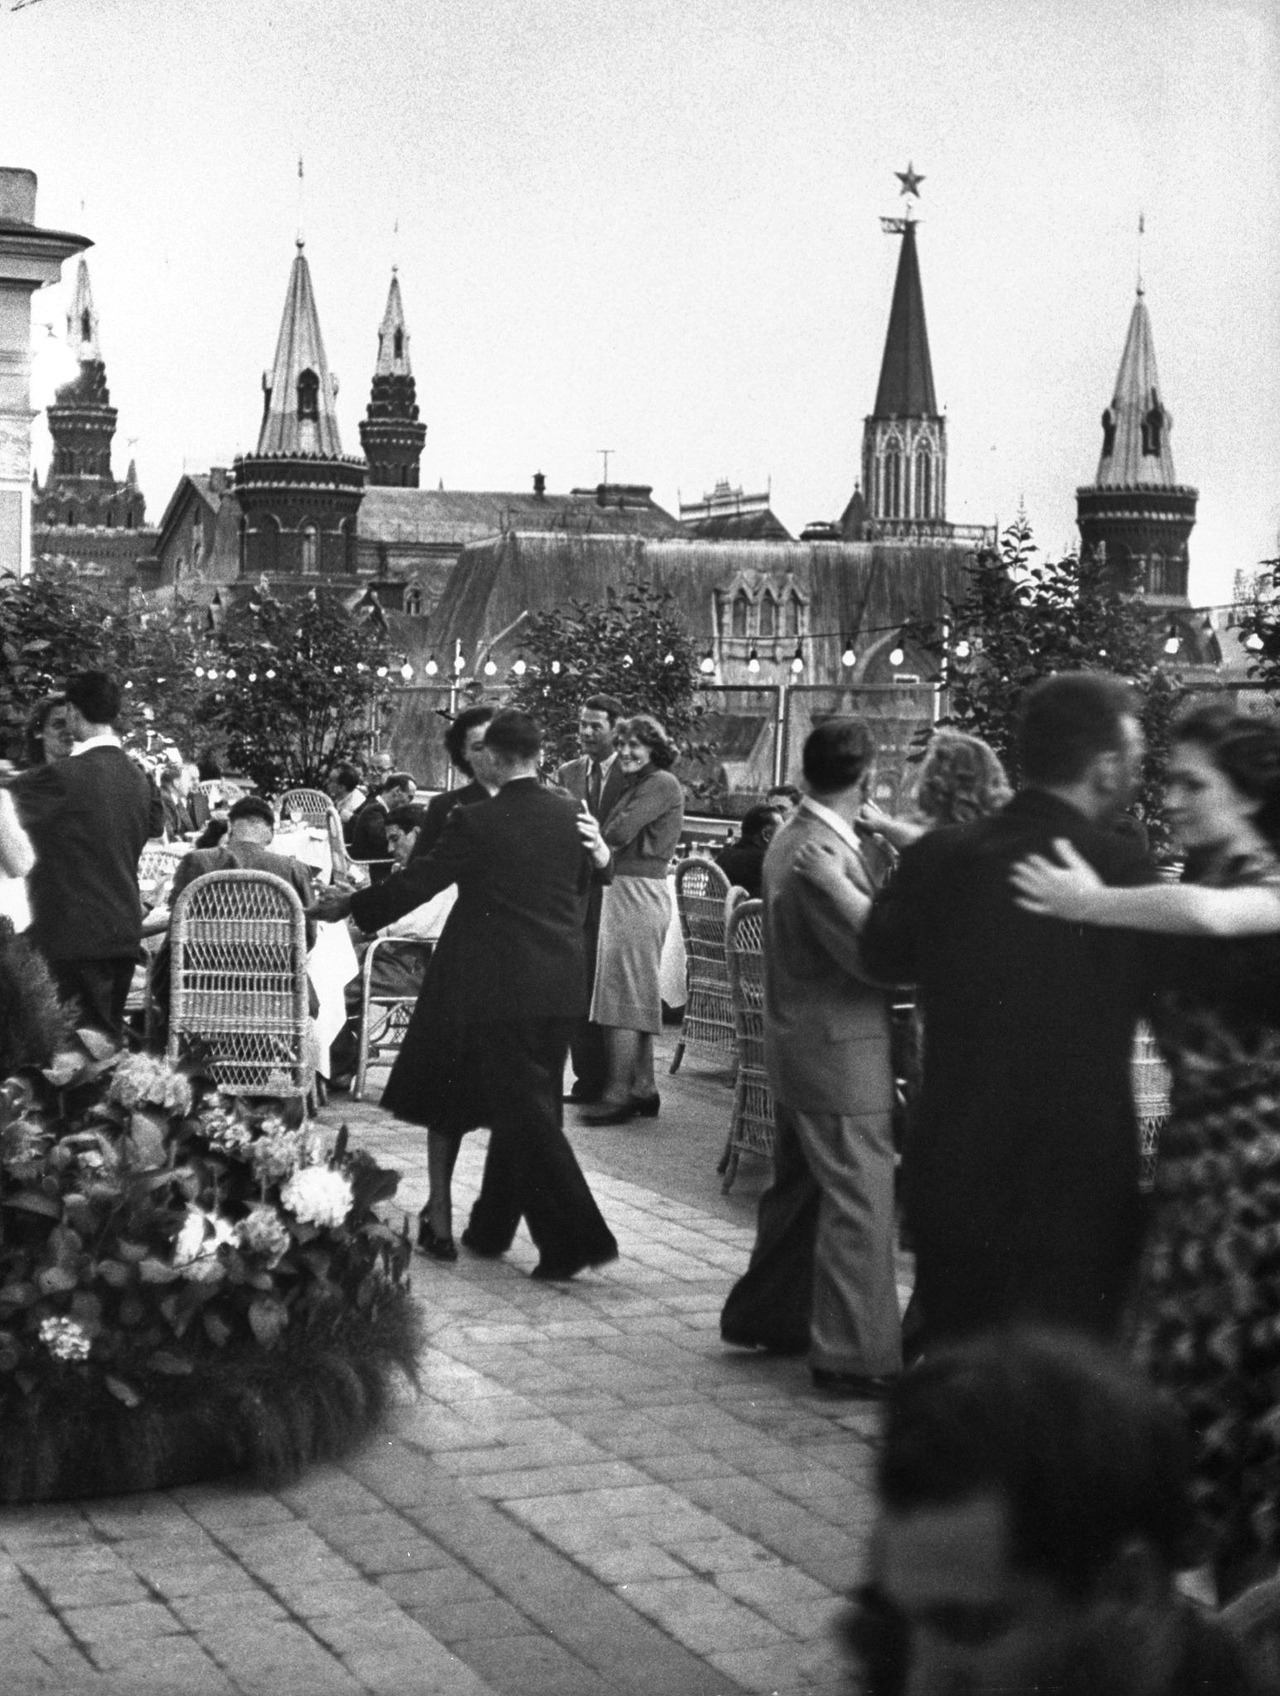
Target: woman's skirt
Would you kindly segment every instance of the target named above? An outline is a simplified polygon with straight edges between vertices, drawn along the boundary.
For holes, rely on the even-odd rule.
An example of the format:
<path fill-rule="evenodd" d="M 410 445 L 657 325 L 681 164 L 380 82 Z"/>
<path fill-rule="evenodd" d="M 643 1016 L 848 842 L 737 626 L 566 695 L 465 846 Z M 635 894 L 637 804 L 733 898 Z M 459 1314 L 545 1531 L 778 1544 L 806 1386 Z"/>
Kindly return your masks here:
<path fill-rule="evenodd" d="M 602 1026 L 659 1034 L 662 1027 L 660 968 L 663 945 L 672 913 L 666 879 L 622 876 L 604 888 L 593 996 L 589 1019 Z"/>

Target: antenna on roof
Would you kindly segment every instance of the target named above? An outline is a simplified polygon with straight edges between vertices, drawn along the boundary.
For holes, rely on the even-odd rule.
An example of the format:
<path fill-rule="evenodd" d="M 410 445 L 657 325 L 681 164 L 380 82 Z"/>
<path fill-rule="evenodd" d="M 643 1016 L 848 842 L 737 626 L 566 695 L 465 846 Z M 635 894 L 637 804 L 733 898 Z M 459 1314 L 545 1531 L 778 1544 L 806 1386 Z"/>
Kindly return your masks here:
<path fill-rule="evenodd" d="M 297 197 L 298 209 L 296 242 L 299 249 L 303 247 L 305 239 L 304 200 L 304 173 L 303 158 L 300 151 L 298 159 L 297 170 L 298 184 Z"/>
<path fill-rule="evenodd" d="M 608 461 L 611 454 L 615 453 L 616 450 L 602 448 L 597 450 L 602 456 L 603 462 L 603 474 L 602 481 L 606 486 L 608 483 Z"/>

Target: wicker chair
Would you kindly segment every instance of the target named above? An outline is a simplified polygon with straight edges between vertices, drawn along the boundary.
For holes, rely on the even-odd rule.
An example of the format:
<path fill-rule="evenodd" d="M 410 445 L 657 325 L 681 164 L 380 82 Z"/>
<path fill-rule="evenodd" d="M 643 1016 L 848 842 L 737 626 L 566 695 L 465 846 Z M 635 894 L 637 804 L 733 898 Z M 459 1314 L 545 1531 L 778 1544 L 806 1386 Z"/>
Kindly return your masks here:
<path fill-rule="evenodd" d="M 1141 1021 L 1136 1029 L 1131 1057 L 1131 1087 L 1139 1132 L 1140 1166 L 1139 1186 L 1146 1193 L 1154 1187 L 1160 1132 L 1169 1118 L 1171 1074 L 1161 1055 L 1150 1027 Z"/>
<path fill-rule="evenodd" d="M 341 821 L 331 799 L 321 790 L 310 788 L 299 788 L 283 792 L 275 803 L 277 819 L 282 825 L 294 820 L 310 828 L 326 831 L 333 878 L 346 880 L 350 875 L 351 867 Z"/>
<path fill-rule="evenodd" d="M 228 1093 L 257 1096 L 315 1096 L 315 1046 L 309 1017 L 305 921 L 301 901 L 287 882 L 269 874 L 244 869 L 208 873 L 191 882 L 175 901 L 170 930 L 171 985 L 168 1056 L 176 1062 L 186 1044 L 199 1044 L 220 1089 Z"/>
<path fill-rule="evenodd" d="M 688 1047 L 700 1048 L 725 1064 L 732 1064 L 737 1049 L 725 954 L 726 900 L 731 886 L 725 874 L 713 862 L 694 855 L 678 863 L 675 873 L 676 902 L 686 950 L 687 994 L 682 1027 L 670 1067 L 671 1074 L 677 1071 Z"/>
<path fill-rule="evenodd" d="M 732 1119 L 728 1140 L 718 1169 L 723 1175 L 723 1191 L 728 1192 L 735 1178 L 740 1154 L 747 1151 L 772 1160 L 774 1149 L 774 1120 L 773 1101 L 764 1063 L 763 964 L 763 904 L 759 899 L 738 902 L 729 919 L 726 952 L 738 1051 L 738 1062 Z"/>
<path fill-rule="evenodd" d="M 407 995 L 374 994 L 371 987 L 375 961 L 380 951 L 414 951 L 428 959 L 435 943 L 398 938 L 374 938 L 366 951 L 361 972 L 361 1005 L 356 1073 L 350 1093 L 353 1100 L 363 1099 L 366 1076 L 370 1064 L 381 1064 L 398 1054 L 418 997 L 417 992 Z"/>

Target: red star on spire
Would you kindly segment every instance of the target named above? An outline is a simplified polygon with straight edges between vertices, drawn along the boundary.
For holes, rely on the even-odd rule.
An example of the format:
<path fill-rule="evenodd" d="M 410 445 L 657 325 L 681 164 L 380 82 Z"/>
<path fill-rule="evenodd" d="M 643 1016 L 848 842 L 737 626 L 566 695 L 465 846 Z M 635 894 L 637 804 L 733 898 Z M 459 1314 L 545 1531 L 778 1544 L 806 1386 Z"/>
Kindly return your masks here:
<path fill-rule="evenodd" d="M 909 160 L 906 172 L 894 172 L 903 186 L 899 194 L 919 197 L 919 184 L 925 180 L 924 176 L 914 172 L 913 165 Z"/>

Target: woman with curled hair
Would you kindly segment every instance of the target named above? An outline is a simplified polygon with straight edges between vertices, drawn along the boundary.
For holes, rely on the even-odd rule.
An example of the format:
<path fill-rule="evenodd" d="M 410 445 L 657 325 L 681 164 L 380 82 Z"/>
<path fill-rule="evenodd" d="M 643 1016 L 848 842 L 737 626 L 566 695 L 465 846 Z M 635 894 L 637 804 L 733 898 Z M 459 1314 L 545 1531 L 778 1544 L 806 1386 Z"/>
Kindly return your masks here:
<path fill-rule="evenodd" d="M 1013 794 L 999 756 L 982 738 L 954 730 L 938 730 L 929 742 L 916 783 L 911 814 L 895 820 L 870 801 L 864 805 L 859 822 L 901 850 L 933 828 L 969 822 L 1001 810 Z"/>
<path fill-rule="evenodd" d="M 590 1019 L 605 1029 L 608 1075 L 601 1103 L 582 1117 L 589 1124 L 622 1124 L 637 1114 L 656 1117 L 660 1104 L 653 1073 L 653 1037 L 661 1031 L 660 962 L 672 911 L 667 885 L 668 867 L 683 825 L 685 793 L 671 771 L 677 752 L 656 718 L 642 713 L 616 723 L 614 734 L 618 764 L 626 787 L 602 824 L 602 836 L 613 853 L 614 880 L 604 888 L 595 979 Z"/>
<path fill-rule="evenodd" d="M 1152 960 L 1162 993 L 1154 1027 L 1173 1077 L 1170 1116 L 1160 1135 L 1151 1228 L 1131 1323 L 1136 1360 L 1182 1406 L 1193 1432 L 1200 1558 L 1212 1563 L 1221 1601 L 1275 1569 L 1280 1557 L 1280 724 L 1209 706 L 1193 710 L 1174 723 L 1166 782 L 1166 818 L 1186 853 L 1190 883 L 1104 890 L 1065 842 L 1054 844 L 1062 864 L 1033 857 L 1012 873 L 1022 906 L 1053 918 L 1163 933 Z"/>

